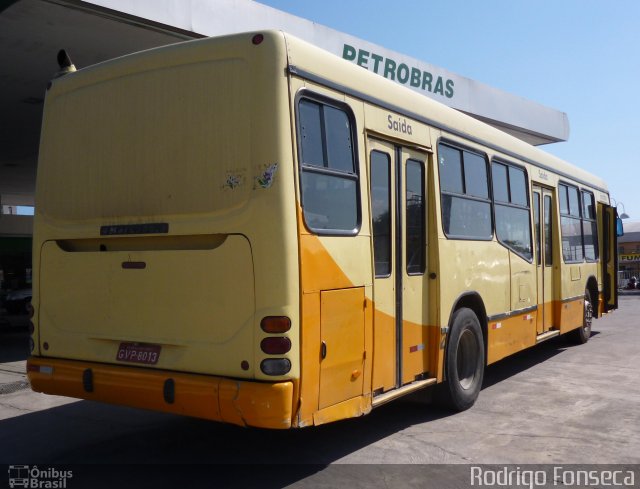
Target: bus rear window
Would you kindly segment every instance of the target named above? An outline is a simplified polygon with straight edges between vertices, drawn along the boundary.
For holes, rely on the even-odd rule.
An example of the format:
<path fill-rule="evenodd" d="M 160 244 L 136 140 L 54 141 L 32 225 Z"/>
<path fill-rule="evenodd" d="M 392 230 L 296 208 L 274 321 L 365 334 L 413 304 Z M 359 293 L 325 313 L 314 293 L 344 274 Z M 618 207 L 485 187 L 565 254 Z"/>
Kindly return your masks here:
<path fill-rule="evenodd" d="M 301 196 L 304 220 L 309 229 L 320 234 L 356 234 L 360 224 L 359 190 L 354 143 L 354 130 L 351 116 L 348 109 L 326 103 L 324 101 L 303 97 L 298 101 L 298 133 L 301 174 Z"/>

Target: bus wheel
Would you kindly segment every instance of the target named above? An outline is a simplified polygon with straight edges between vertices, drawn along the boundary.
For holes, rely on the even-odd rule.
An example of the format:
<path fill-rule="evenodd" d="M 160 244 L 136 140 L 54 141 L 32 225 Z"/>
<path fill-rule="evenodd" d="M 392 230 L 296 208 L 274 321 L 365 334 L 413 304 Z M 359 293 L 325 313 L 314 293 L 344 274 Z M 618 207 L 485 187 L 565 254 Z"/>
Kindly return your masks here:
<path fill-rule="evenodd" d="M 571 339 L 578 344 L 584 344 L 590 339 L 591 334 L 593 315 L 593 307 L 589 290 L 586 288 L 584 296 L 583 321 L 583 325 L 579 328 L 571 332 Z"/>
<path fill-rule="evenodd" d="M 482 385 L 484 368 L 484 344 L 481 327 L 477 317 L 471 309 L 461 308 L 454 313 L 452 320 L 452 325 L 447 347 L 445 369 L 447 381 L 441 385 L 438 397 L 442 403 L 458 411 L 466 410 L 474 404 L 479 394 Z"/>

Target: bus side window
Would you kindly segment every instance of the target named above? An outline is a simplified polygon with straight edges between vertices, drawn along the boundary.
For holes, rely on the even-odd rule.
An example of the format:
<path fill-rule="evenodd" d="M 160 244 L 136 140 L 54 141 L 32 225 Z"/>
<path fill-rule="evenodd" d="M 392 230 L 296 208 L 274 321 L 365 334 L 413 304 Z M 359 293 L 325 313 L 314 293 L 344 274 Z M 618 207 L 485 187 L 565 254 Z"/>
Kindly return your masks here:
<path fill-rule="evenodd" d="M 589 261 L 594 261 L 598 259 L 598 239 L 596 215 L 595 200 L 593 193 L 582 190 L 583 206 L 583 216 L 582 227 L 585 258 Z"/>
<path fill-rule="evenodd" d="M 389 154 L 378 151 L 372 151 L 370 156 L 371 176 L 371 204 L 375 275 L 377 278 L 390 276 L 391 272 L 391 255 L 392 251 L 391 240 L 391 181 L 390 177 L 391 167 Z"/>
<path fill-rule="evenodd" d="M 492 176 L 495 206 L 496 236 L 501 243 L 525 259 L 531 261 L 533 257 L 531 238 L 530 214 L 527 190 L 527 178 L 523 169 L 510 165 L 497 162 L 492 163 Z"/>
<path fill-rule="evenodd" d="M 544 227 L 545 239 L 544 243 L 545 255 L 545 266 L 553 266 L 553 259 L 552 246 L 553 242 L 552 237 L 552 198 L 548 195 L 544 195 Z"/>
<path fill-rule="evenodd" d="M 444 231 L 448 238 L 454 238 L 488 240 L 492 239 L 491 203 L 489 199 L 486 161 L 481 155 L 441 143 L 438 147 L 439 157 L 439 169 L 441 193 L 442 220 Z"/>
<path fill-rule="evenodd" d="M 424 172 L 424 166 L 422 162 L 417 160 L 409 159 L 406 163 L 406 182 L 405 186 L 406 192 L 406 266 L 408 274 L 420 274 L 424 273 L 426 264 L 425 255 L 426 240 L 425 217 Z"/>
<path fill-rule="evenodd" d="M 582 229 L 581 218 L 581 207 L 579 196 L 579 190 L 575 187 L 563 184 L 558 184 L 558 190 L 560 197 L 561 230 L 562 242 L 562 251 L 564 262 L 582 262 L 584 258 L 584 253 Z"/>
<path fill-rule="evenodd" d="M 297 113 L 298 119 L 298 134 L 301 175 L 301 195 L 304 220 L 309 229 L 320 234 L 332 234 L 351 235 L 356 234 L 360 225 L 359 184 L 354 143 L 354 131 L 352 119 L 346 109 L 304 97 L 299 100 Z"/>

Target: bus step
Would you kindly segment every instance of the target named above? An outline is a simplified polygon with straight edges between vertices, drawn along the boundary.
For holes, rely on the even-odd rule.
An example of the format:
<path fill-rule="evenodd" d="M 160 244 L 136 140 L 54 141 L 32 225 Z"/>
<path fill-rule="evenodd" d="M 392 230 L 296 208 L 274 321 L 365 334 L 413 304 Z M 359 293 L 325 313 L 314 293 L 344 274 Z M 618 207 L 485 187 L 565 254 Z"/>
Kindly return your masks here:
<path fill-rule="evenodd" d="M 377 396 L 372 400 L 372 406 L 377 407 L 394 399 L 432 385 L 436 384 L 437 380 L 436 378 L 431 378 L 423 380 L 416 381 L 401 387 Z"/>
<path fill-rule="evenodd" d="M 536 344 L 538 344 L 544 341 L 557 336 L 560 334 L 560 330 L 551 330 L 537 336 L 536 339 Z"/>

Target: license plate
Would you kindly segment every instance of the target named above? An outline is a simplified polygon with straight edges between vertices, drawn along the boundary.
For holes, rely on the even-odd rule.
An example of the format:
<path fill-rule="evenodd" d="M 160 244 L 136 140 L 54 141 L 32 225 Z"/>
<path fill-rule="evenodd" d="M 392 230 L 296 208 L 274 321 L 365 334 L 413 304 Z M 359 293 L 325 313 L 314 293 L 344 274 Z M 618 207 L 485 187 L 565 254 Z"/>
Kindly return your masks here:
<path fill-rule="evenodd" d="M 116 360 L 126 362 L 154 365 L 158 362 L 161 349 L 160 345 L 133 343 L 128 343 L 124 342 L 119 344 Z"/>

